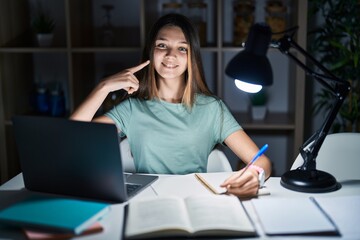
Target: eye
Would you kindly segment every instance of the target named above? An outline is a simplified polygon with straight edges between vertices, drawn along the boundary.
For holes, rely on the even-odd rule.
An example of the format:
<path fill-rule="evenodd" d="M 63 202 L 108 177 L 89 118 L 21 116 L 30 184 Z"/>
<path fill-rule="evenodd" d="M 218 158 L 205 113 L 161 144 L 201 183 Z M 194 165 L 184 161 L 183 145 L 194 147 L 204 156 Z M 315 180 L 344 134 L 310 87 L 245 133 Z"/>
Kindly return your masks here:
<path fill-rule="evenodd" d="M 158 43 L 156 46 L 156 48 L 163 49 L 167 48 L 165 47 L 167 46 L 163 43 Z"/>
<path fill-rule="evenodd" d="M 187 48 L 185 47 L 179 47 L 179 51 L 185 53 L 187 53 Z"/>

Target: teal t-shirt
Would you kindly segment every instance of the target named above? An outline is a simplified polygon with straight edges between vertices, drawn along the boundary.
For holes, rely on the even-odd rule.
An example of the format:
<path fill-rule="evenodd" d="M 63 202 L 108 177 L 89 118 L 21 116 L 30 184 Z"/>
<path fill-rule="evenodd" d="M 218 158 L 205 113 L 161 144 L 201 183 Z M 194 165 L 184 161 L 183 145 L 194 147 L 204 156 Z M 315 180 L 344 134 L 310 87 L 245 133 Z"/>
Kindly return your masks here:
<path fill-rule="evenodd" d="M 134 98 L 128 98 L 116 106 L 105 115 L 109 117 L 114 121 L 121 132 L 127 136 L 135 163 L 136 171 L 142 173 L 173 174 L 186 174 L 196 172 L 206 172 L 208 156 L 216 144 L 221 143 L 232 133 L 242 128 L 232 115 L 224 103 L 217 98 L 198 94 L 193 108 L 189 110 L 181 104 L 171 103 L 159 100 L 142 100 Z"/>

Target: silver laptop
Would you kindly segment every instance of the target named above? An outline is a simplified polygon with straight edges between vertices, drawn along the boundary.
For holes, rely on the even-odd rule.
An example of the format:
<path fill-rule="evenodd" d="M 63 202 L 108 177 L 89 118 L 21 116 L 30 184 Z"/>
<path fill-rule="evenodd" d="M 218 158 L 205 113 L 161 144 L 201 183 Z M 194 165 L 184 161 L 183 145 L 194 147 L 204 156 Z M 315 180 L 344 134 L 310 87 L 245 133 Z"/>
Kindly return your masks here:
<path fill-rule="evenodd" d="M 13 120 L 15 139 L 19 156 L 21 168 L 26 189 L 33 191 L 72 196 L 112 202 L 122 202 L 126 201 L 148 186 L 159 177 L 145 174 L 124 174 L 122 165 L 118 133 L 115 125 L 89 122 L 75 121 L 66 119 L 34 116 L 15 116 Z"/>

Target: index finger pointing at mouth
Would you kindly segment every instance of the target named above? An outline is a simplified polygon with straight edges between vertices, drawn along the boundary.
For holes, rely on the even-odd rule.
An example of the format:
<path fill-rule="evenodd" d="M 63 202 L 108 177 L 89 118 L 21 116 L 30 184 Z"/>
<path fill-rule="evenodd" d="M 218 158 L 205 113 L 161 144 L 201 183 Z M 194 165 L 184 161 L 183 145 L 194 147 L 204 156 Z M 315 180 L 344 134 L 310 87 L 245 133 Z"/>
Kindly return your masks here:
<path fill-rule="evenodd" d="M 148 60 L 134 67 L 128 69 L 128 71 L 132 72 L 130 73 L 135 73 L 139 71 L 149 64 L 150 62 L 150 60 Z"/>

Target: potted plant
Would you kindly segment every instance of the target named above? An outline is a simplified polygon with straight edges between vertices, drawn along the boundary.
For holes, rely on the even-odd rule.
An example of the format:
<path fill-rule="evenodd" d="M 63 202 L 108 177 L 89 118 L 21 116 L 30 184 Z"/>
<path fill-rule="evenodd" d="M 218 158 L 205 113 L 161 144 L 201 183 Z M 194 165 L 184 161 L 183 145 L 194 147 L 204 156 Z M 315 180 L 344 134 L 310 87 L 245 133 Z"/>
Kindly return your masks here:
<path fill-rule="evenodd" d="M 252 118 L 255 120 L 261 120 L 265 118 L 267 110 L 267 105 L 266 107 L 267 99 L 267 95 L 265 89 L 263 89 L 256 93 L 249 93 L 250 102 L 251 104 L 251 108 Z"/>
<path fill-rule="evenodd" d="M 51 45 L 52 43 L 53 37 L 53 33 L 55 26 L 55 22 L 53 18 L 48 14 L 43 11 L 43 9 L 39 3 L 39 7 L 37 12 L 33 19 L 32 24 L 33 29 L 36 34 L 37 39 L 39 46 L 43 47 L 47 47 Z"/>
<path fill-rule="evenodd" d="M 353 132 L 360 132 L 360 24 L 360 17 L 359 13 L 360 9 L 360 0 L 337 1 L 329 0 L 309 0 L 310 11 L 308 16 L 312 17 L 321 14 L 323 20 L 323 24 L 309 33 L 309 50 L 318 57 L 320 62 L 330 70 L 338 78 L 349 82 L 351 86 L 351 91 L 345 100 L 333 125 L 333 131 L 336 132 L 348 131 Z M 325 110 L 328 111 L 332 108 L 332 103 L 334 98 L 333 94 L 326 89 L 322 89 L 316 96 L 316 101 L 314 105 L 314 113 L 318 114 Z"/>

